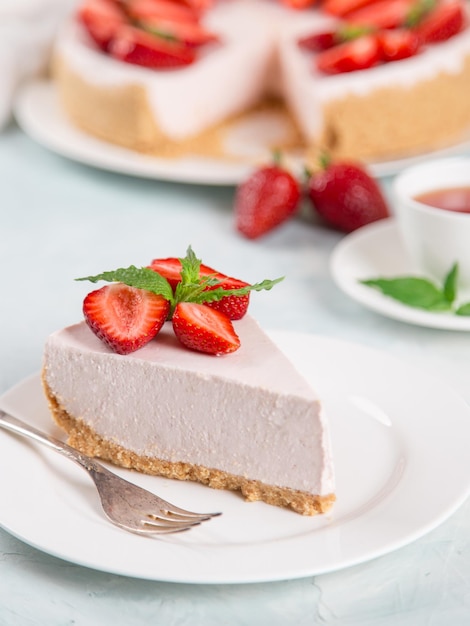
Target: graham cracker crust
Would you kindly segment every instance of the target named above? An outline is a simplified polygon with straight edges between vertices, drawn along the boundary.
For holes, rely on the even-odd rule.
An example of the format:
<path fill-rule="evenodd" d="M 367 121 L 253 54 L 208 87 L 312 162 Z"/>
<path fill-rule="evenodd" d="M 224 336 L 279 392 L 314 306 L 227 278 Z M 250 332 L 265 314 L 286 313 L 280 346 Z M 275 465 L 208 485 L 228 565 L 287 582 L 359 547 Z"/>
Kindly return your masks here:
<path fill-rule="evenodd" d="M 291 127 L 289 138 L 280 145 L 272 145 L 273 149 L 303 153 L 310 168 L 316 164 L 318 154 L 327 150 L 335 159 L 350 159 L 378 160 L 402 158 L 443 148 L 465 140 L 470 132 L 470 55 L 463 60 L 460 72 L 441 74 L 408 86 L 392 85 L 360 96 L 349 93 L 326 104 L 323 109 L 323 127 L 321 135 L 309 141 L 300 133 L 293 116 L 284 103 L 277 103 Z M 89 83 L 73 71 L 62 58 L 55 57 L 52 72 L 63 109 L 73 123 L 82 130 L 105 141 L 142 153 L 167 159 L 192 155 L 238 161 L 244 159 L 228 153 L 224 146 L 224 137 L 239 121 L 268 105 L 266 101 L 195 136 L 179 142 L 173 141 L 163 133 L 153 115 L 144 87 L 137 84 L 124 87 L 104 87 Z"/>
<path fill-rule="evenodd" d="M 69 415 L 62 407 L 50 389 L 43 374 L 43 385 L 53 419 L 68 435 L 67 443 L 86 455 L 108 461 L 118 466 L 135 470 L 139 472 L 173 479 L 195 481 L 215 489 L 240 491 L 247 501 L 262 501 L 272 505 L 291 509 L 300 514 L 308 516 L 324 513 L 330 510 L 336 498 L 334 494 L 323 496 L 315 496 L 296 490 L 266 484 L 212 468 L 181 462 L 173 462 L 151 457 L 141 456 L 113 442 L 102 438 L 88 426 L 81 421 Z"/>
<path fill-rule="evenodd" d="M 229 152 L 225 146 L 226 138 L 240 122 L 264 112 L 282 115 L 286 130 L 283 140 L 273 140 L 272 145 L 266 145 L 266 150 L 297 150 L 303 146 L 299 131 L 295 122 L 288 113 L 283 103 L 274 98 L 266 97 L 261 101 L 196 135 L 177 141 L 173 140 L 162 131 L 152 112 L 144 86 L 136 84 L 119 87 L 104 87 L 89 83 L 71 69 L 63 59 L 57 56 L 53 59 L 51 70 L 61 105 L 65 113 L 73 124 L 81 130 L 102 140 L 146 155 L 168 159 L 178 159 L 189 155 L 213 158 L 236 162 L 246 160 L 246 157 Z M 253 157 L 256 161 L 259 155 Z"/>
<path fill-rule="evenodd" d="M 470 130 L 470 55 L 462 61 L 462 68 L 458 73 L 442 72 L 434 77 L 409 86 L 392 85 L 361 96 L 350 94 L 327 104 L 323 110 L 324 119 L 323 132 L 316 145 L 311 146 L 307 160 L 315 162 L 318 151 L 325 150 L 337 159 L 357 158 L 371 160 L 396 159 L 441 149 L 469 139 Z"/>

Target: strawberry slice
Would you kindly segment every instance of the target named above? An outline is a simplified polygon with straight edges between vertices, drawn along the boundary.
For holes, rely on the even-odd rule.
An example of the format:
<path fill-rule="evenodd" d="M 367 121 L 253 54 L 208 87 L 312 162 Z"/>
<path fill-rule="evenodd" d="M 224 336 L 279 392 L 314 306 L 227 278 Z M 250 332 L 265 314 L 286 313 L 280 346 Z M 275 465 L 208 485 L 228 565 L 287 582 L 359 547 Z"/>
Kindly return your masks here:
<path fill-rule="evenodd" d="M 314 33 L 299 39 L 298 42 L 299 46 L 303 49 L 315 52 L 320 52 L 331 48 L 337 45 L 357 38 L 371 32 L 371 28 L 367 26 L 346 24 L 335 30 Z"/>
<path fill-rule="evenodd" d="M 371 4 L 376 0 L 324 0 L 322 7 L 326 12 L 339 17 L 343 17 L 356 10 L 367 5 Z"/>
<path fill-rule="evenodd" d="M 181 275 L 182 265 L 180 259 L 172 257 L 170 258 L 153 259 L 148 267 L 154 270 L 167 279 L 174 291 L 177 285 L 181 280 Z"/>
<path fill-rule="evenodd" d="M 194 49 L 176 41 L 171 41 L 161 37 L 155 36 L 130 26 L 121 28 L 109 45 L 109 52 L 115 58 L 125 62 L 155 69 L 167 69 L 187 66 L 193 63 L 196 57 Z"/>
<path fill-rule="evenodd" d="M 316 52 L 326 50 L 340 43 L 338 40 L 336 31 L 326 31 L 322 32 L 319 32 L 304 36 L 298 39 L 298 45 L 302 48 L 309 51 Z"/>
<path fill-rule="evenodd" d="M 119 354 L 128 354 L 142 347 L 155 337 L 160 330 L 167 317 L 170 307 L 169 302 L 160 295 L 156 295 L 148 291 L 127 286 L 120 283 L 115 283 L 89 293 L 86 297 L 83 304 L 83 311 L 87 324 L 94 333 L 115 352 Z"/>
<path fill-rule="evenodd" d="M 232 320 L 237 320 L 242 318 L 246 314 L 249 304 L 250 298 L 250 294 L 239 296 L 226 296 L 218 301 L 208 302 L 204 304 L 224 314 Z M 181 261 L 177 258 L 167 258 L 163 259 L 154 259 L 151 263 L 149 267 L 166 278 L 170 284 L 173 290 L 181 280 Z M 200 277 L 212 276 L 220 281 L 219 284 L 208 288 L 207 290 L 219 288 L 228 289 L 236 289 L 249 286 L 249 283 L 225 275 L 213 269 L 206 265 L 200 264 Z"/>
<path fill-rule="evenodd" d="M 126 4 L 126 11 L 129 16 L 135 20 L 160 19 L 164 19 L 181 22 L 194 22 L 198 20 L 201 13 L 194 8 L 187 5 L 168 0 L 129 0 Z"/>
<path fill-rule="evenodd" d="M 158 18 L 149 18 L 144 21 L 140 21 L 138 25 L 151 34 L 156 34 L 171 40 L 176 40 L 183 43 L 188 46 L 199 46 L 218 41 L 219 37 L 216 34 L 209 31 L 196 22 L 173 21 L 168 19 Z"/>
<path fill-rule="evenodd" d="M 462 31 L 466 23 L 465 10 L 462 0 L 452 0 L 448 2 L 441 2 L 434 10 L 427 14 L 424 18 L 418 25 L 415 30 L 422 44 L 431 44 L 445 41 Z"/>
<path fill-rule="evenodd" d="M 198 11 L 204 11 L 213 6 L 216 0 L 175 0 L 178 4 L 182 4 L 194 9 Z"/>
<path fill-rule="evenodd" d="M 347 17 L 348 23 L 359 25 L 372 26 L 378 29 L 390 29 L 399 27 L 405 25 L 412 9 L 416 4 L 416 0 L 380 0 L 351 13 Z"/>
<path fill-rule="evenodd" d="M 231 320 L 223 314 L 204 305 L 187 302 L 181 302 L 176 307 L 172 319 L 173 329 L 180 342 L 189 349 L 216 355 L 228 354 L 238 349 L 240 345 L 240 340 L 233 327 Z"/>
<path fill-rule="evenodd" d="M 382 60 L 381 47 L 377 36 L 370 34 L 348 42 L 339 45 L 319 53 L 316 58 L 316 66 L 319 71 L 328 74 L 337 74 L 350 72 L 358 70 L 368 69 L 376 65 Z"/>
<path fill-rule="evenodd" d="M 303 9 L 307 7 L 311 6 L 317 1 L 315 0 L 281 0 L 281 3 L 291 8 L 298 9 Z"/>
<path fill-rule="evenodd" d="M 275 164 L 259 168 L 237 188 L 234 203 L 235 224 L 237 229 L 241 234 L 250 239 L 256 239 L 275 229 L 293 215 L 297 210 L 300 199 L 300 189 L 298 181 L 286 170 L 279 165 Z"/>
<path fill-rule="evenodd" d="M 85 0 L 78 11 L 77 15 L 78 19 L 82 22 L 88 32 L 97 45 L 103 50 L 107 50 L 112 39 L 123 25 L 126 24 L 127 19 L 125 14 L 113 0 Z"/>
<path fill-rule="evenodd" d="M 382 57 L 385 62 L 391 62 L 411 57 L 418 53 L 420 46 L 420 39 L 416 33 L 409 29 L 399 28 L 401 29 L 385 30 L 378 34 L 378 37 L 382 52 Z"/>

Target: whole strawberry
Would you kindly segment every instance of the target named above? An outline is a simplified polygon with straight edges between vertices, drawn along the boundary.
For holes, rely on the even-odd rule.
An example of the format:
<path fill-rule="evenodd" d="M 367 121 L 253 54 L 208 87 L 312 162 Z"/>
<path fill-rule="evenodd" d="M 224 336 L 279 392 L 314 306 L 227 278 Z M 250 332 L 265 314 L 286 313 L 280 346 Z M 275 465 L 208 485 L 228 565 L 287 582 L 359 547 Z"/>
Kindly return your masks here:
<path fill-rule="evenodd" d="M 241 234 L 250 239 L 258 238 L 274 229 L 294 214 L 297 210 L 301 195 L 298 181 L 285 169 L 276 163 L 259 169 L 238 187 L 235 197 L 234 207 L 236 228 Z"/>
<path fill-rule="evenodd" d="M 323 169 L 311 176 L 308 182 L 308 195 L 316 212 L 332 227 L 345 232 L 350 232 L 372 222 L 388 217 L 390 213 L 385 199 L 377 183 L 366 171 L 362 166 L 356 163 L 343 161 L 330 162 L 326 158 L 323 162 Z"/>

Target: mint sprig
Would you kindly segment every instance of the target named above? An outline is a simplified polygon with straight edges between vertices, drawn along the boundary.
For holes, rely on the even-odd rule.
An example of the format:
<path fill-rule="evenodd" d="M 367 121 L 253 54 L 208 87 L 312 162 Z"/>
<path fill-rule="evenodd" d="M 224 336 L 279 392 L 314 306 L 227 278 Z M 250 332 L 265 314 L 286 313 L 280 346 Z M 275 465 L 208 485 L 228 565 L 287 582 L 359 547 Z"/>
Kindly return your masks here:
<path fill-rule="evenodd" d="M 394 299 L 408 306 L 434 312 L 450 312 L 457 315 L 470 316 L 470 302 L 455 306 L 458 294 L 457 288 L 458 274 L 458 264 L 455 263 L 445 277 L 442 286 L 424 277 L 404 276 L 392 278 L 381 278 L 361 280 L 359 282 L 369 287 L 377 289 L 385 295 Z"/>
<path fill-rule="evenodd" d="M 95 283 L 102 281 L 109 282 L 117 282 L 141 289 L 143 289 L 162 296 L 171 302 L 173 299 L 173 291 L 167 279 L 162 276 L 153 270 L 145 267 L 138 268 L 133 265 L 131 266 L 101 273 L 93 276 L 88 276 L 74 279 L 78 281 L 88 281 Z"/>
<path fill-rule="evenodd" d="M 187 251 L 186 257 L 180 259 L 182 267 L 181 272 L 181 280 L 177 285 L 174 291 L 166 278 L 153 269 L 133 266 L 103 272 L 93 276 L 88 276 L 74 279 L 78 281 L 88 281 L 95 283 L 101 281 L 122 283 L 128 286 L 146 290 L 163 297 L 170 302 L 170 318 L 178 302 L 190 302 L 201 303 L 218 301 L 227 296 L 243 296 L 252 291 L 270 290 L 275 285 L 283 280 L 284 276 L 273 280 L 266 279 L 261 282 L 239 288 L 229 289 L 216 286 L 223 282 L 216 275 L 200 276 L 201 260 L 197 258 L 190 246 Z"/>

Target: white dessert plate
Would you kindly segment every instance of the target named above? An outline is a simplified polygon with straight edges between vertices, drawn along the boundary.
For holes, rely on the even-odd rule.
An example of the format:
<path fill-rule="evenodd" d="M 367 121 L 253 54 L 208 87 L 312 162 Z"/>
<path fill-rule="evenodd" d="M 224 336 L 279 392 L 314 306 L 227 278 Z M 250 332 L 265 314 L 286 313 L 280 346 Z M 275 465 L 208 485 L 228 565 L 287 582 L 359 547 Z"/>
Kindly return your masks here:
<path fill-rule="evenodd" d="M 438 329 L 462 331 L 470 331 L 470 317 L 457 315 L 447 312 L 431 312 L 405 305 L 383 294 L 379 290 L 360 284 L 361 280 L 383 277 L 414 276 L 419 275 L 414 269 L 402 242 L 397 224 L 394 218 L 388 218 L 365 226 L 344 237 L 336 246 L 330 258 L 330 271 L 335 282 L 346 294 L 366 307 L 385 316 L 411 324 Z M 470 293 L 462 291 L 459 295 L 460 302 L 470 302 Z"/>
<path fill-rule="evenodd" d="M 54 452 L 5 431 L 0 431 L 0 526 L 23 541 L 51 555 L 98 570 L 145 579 L 187 583 L 241 583 L 293 579 L 337 570 L 384 555 L 412 542 L 442 523 L 464 502 L 470 491 L 470 407 L 440 380 L 435 380 L 382 352 L 358 345 L 324 337 L 275 331 L 271 336 L 321 394 L 330 418 L 337 479 L 337 501 L 332 511 L 325 516 L 307 517 L 262 503 L 246 503 L 237 493 L 214 490 L 197 484 L 169 480 L 116 469 L 120 474 L 186 508 L 202 511 L 223 511 L 223 515 L 185 533 L 158 538 L 143 538 L 121 530 L 104 520 L 93 484 L 83 470 Z M 1 407 L 57 437 L 58 429 L 51 423 L 38 376 L 27 379 L 0 398 Z"/>
<path fill-rule="evenodd" d="M 187 183 L 215 185 L 236 185 L 246 177 L 256 163 L 269 158 L 273 135 L 282 138 L 285 132 L 283 121 L 278 118 L 264 119 L 261 124 L 241 124 L 233 134 L 229 143 L 240 160 L 226 160 L 196 156 L 184 158 L 165 159 L 140 154 L 91 137 L 70 124 L 60 107 L 53 82 L 36 80 L 25 85 L 19 92 L 15 105 L 15 117 L 22 130 L 41 145 L 56 153 L 81 163 L 106 170 L 147 178 Z M 466 137 L 456 145 L 424 155 L 368 164 L 371 173 L 378 177 L 391 175 L 408 166 L 427 158 L 457 154 L 470 148 L 470 139 Z M 303 172 L 303 160 L 297 155 L 291 155 L 290 162 L 294 171 Z"/>

